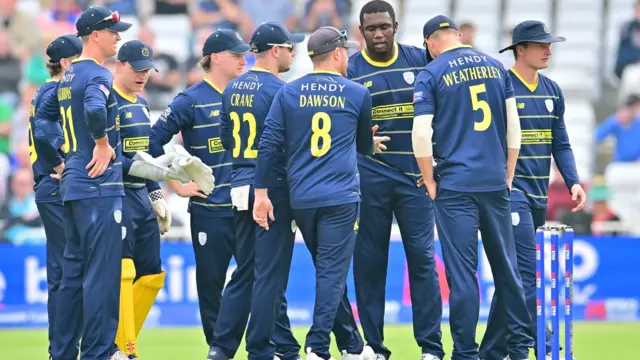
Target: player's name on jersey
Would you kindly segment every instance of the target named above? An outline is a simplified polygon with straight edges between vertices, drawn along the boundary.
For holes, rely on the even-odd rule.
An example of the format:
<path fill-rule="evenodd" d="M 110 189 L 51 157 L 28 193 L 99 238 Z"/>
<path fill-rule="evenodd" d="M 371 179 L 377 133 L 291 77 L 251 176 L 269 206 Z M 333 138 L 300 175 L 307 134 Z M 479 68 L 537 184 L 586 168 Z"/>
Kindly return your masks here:
<path fill-rule="evenodd" d="M 454 85 L 460 84 L 469 81 L 480 79 L 497 79 L 502 77 L 501 70 L 494 66 L 475 66 L 471 67 L 458 70 L 455 70 L 445 73 L 442 77 L 444 80 L 447 87 Z"/>
<path fill-rule="evenodd" d="M 232 94 L 231 97 L 231 104 L 232 106 L 253 107 L 253 102 L 254 94 Z"/>
<path fill-rule="evenodd" d="M 69 86 L 65 87 L 59 87 L 58 89 L 57 96 L 59 101 L 72 99 L 71 98 L 71 87 Z"/>
<path fill-rule="evenodd" d="M 232 87 L 232 89 L 243 90 L 252 90 L 259 91 L 263 84 L 261 82 L 255 81 L 236 81 L 238 82 L 233 82 Z"/>
<path fill-rule="evenodd" d="M 321 107 L 344 108 L 346 101 L 346 96 L 330 95 L 327 94 L 317 95 L 300 94 L 300 107 Z M 316 79 L 321 83 L 312 82 L 310 83 L 301 83 L 301 92 L 343 92 L 346 85 L 338 84 L 336 80 L 330 77 Z"/>

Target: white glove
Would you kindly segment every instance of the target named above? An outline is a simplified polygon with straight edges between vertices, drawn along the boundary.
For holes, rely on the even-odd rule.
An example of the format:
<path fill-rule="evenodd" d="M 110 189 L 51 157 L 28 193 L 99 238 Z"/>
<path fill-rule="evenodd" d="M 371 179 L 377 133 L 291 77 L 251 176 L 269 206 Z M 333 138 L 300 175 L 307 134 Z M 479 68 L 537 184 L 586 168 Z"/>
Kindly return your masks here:
<path fill-rule="evenodd" d="M 171 212 L 167 203 L 164 198 L 161 190 L 157 190 L 149 193 L 149 198 L 152 204 L 153 209 L 156 215 L 159 226 L 160 232 L 162 235 L 166 233 L 170 230 L 171 222 Z"/>
<path fill-rule="evenodd" d="M 169 149 L 169 153 L 176 157 L 173 158 L 171 168 L 179 168 L 186 172 L 191 181 L 196 183 L 204 194 L 209 195 L 213 191 L 215 184 L 215 179 L 212 173 L 212 169 L 201 161 L 198 157 L 192 156 L 180 145 L 175 144 Z"/>
<path fill-rule="evenodd" d="M 177 154 L 173 153 L 163 155 L 157 158 L 154 158 L 146 152 L 137 152 L 133 158 L 133 162 L 129 171 L 128 175 L 134 176 L 155 181 L 178 180 L 184 183 L 190 181 L 188 173 L 179 167 L 170 167 L 169 164 L 176 160 Z"/>

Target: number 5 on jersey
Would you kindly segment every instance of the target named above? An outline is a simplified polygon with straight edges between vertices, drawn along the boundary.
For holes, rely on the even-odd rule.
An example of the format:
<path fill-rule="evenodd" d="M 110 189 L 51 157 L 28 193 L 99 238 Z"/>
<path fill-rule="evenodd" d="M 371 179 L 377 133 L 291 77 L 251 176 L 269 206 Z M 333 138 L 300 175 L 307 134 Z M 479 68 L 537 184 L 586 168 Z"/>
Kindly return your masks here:
<path fill-rule="evenodd" d="M 326 154 L 331 149 L 331 138 L 330 134 L 331 126 L 331 118 L 326 112 L 319 112 L 314 114 L 312 121 L 311 153 L 315 157 L 320 157 Z M 320 140 L 323 143 L 320 145 Z"/>
<path fill-rule="evenodd" d="M 478 95 L 486 92 L 486 88 L 485 84 L 477 84 L 469 87 L 471 95 L 472 107 L 474 111 L 478 110 L 482 110 L 483 117 L 482 121 L 478 122 L 474 122 L 474 131 L 486 131 L 490 126 L 492 118 L 491 110 L 488 103 L 484 100 L 479 100 Z"/>

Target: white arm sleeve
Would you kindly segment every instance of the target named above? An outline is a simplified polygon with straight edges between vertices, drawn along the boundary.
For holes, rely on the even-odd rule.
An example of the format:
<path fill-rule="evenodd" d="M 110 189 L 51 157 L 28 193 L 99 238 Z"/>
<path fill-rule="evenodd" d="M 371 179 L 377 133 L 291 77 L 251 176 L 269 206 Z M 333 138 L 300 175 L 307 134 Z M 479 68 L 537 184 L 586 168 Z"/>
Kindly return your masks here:
<path fill-rule="evenodd" d="M 521 149 L 521 129 L 519 117 L 515 98 L 510 98 L 506 100 L 507 124 L 507 144 L 508 148 L 513 149 Z M 415 121 L 414 124 L 415 127 Z"/>
<path fill-rule="evenodd" d="M 412 134 L 412 140 L 414 155 L 417 158 L 432 156 L 433 152 L 432 139 L 432 127 L 433 115 L 421 115 L 414 118 Z"/>

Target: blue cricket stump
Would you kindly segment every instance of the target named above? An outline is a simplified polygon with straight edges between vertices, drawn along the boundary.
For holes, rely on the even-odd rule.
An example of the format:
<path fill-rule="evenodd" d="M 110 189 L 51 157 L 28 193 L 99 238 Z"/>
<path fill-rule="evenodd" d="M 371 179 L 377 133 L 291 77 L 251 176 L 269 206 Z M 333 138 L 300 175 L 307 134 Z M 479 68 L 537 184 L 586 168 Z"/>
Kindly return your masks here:
<path fill-rule="evenodd" d="M 560 299 L 560 273 L 559 264 L 562 257 L 565 263 L 564 282 L 564 312 L 565 344 L 564 351 L 566 360 L 573 360 L 573 349 L 572 345 L 573 329 L 572 296 L 573 282 L 573 229 L 565 225 L 552 226 L 546 225 L 536 229 L 536 318 L 537 324 L 536 341 L 538 358 L 544 358 L 546 351 L 546 291 L 545 234 L 549 232 L 551 265 L 550 272 L 550 280 L 551 300 L 550 305 L 552 333 L 551 346 L 551 360 L 560 360 L 560 319 L 562 311 L 558 308 L 562 303 Z M 560 244 L 563 244 L 564 252 L 560 254 Z"/>

